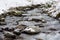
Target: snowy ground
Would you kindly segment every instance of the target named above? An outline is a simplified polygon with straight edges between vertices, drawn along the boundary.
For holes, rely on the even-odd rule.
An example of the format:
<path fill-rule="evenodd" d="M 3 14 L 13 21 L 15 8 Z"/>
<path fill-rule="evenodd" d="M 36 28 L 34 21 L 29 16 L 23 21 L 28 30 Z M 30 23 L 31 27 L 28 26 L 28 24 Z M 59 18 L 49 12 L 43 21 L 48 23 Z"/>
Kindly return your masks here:
<path fill-rule="evenodd" d="M 25 6 L 33 4 L 35 4 L 45 3 L 52 0 L 0 0 L 0 14 L 3 13 L 4 10 L 7 11 L 5 10 L 11 7 L 21 6 Z"/>

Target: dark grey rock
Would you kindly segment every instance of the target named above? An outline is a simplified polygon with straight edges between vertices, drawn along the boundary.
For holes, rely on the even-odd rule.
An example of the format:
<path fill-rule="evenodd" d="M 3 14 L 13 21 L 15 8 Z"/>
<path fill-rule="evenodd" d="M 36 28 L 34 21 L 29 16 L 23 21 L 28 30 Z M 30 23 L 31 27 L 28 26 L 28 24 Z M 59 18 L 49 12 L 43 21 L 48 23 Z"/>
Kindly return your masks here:
<path fill-rule="evenodd" d="M 43 20 L 37 19 L 33 19 L 35 18 L 31 19 L 30 21 L 33 21 L 38 22 Z"/>
<path fill-rule="evenodd" d="M 8 23 L 4 22 L 0 22 L 0 25 L 6 25 Z"/>
<path fill-rule="evenodd" d="M 0 28 L 0 32 L 3 32 L 2 28 L 1 30 Z"/>
<path fill-rule="evenodd" d="M 44 25 L 42 24 L 37 24 L 34 26 L 44 27 Z"/>
<path fill-rule="evenodd" d="M 55 28 L 49 28 L 49 30 L 53 31 L 57 31 L 57 29 Z"/>
<path fill-rule="evenodd" d="M 0 36 L 0 40 L 3 40 L 3 38 Z M 0 34 L 1 35 L 1 34 Z"/>
<path fill-rule="evenodd" d="M 12 38 L 4 38 L 4 40 L 15 40 Z"/>
<path fill-rule="evenodd" d="M 17 27 L 15 28 L 22 30 L 26 28 L 27 26 L 22 24 L 21 25 L 17 25 Z"/>
<path fill-rule="evenodd" d="M 19 29 L 15 29 L 13 32 L 14 34 L 19 36 L 21 34 L 21 30 Z"/>
<path fill-rule="evenodd" d="M 0 29 L 3 29 L 1 30 L 10 31 L 14 31 L 14 28 L 4 27 Z"/>
<path fill-rule="evenodd" d="M 4 36 L 7 38 L 11 38 L 15 39 L 16 37 L 16 35 L 11 32 L 4 32 Z"/>

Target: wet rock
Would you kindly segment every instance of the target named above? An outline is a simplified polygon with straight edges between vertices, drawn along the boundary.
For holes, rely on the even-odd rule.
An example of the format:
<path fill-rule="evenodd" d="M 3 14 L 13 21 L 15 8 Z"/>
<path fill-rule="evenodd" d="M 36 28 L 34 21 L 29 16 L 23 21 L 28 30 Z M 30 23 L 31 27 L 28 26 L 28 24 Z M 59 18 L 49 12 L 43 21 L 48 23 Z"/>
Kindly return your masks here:
<path fill-rule="evenodd" d="M 36 26 L 37 27 L 28 27 L 22 32 L 29 34 L 38 34 L 40 32 L 40 28 Z"/>
<path fill-rule="evenodd" d="M 45 26 L 41 24 L 36 24 L 35 26 L 43 27 Z"/>
<path fill-rule="evenodd" d="M 46 20 L 42 19 L 44 18 L 40 19 L 33 18 L 29 20 L 32 21 L 39 22 L 46 23 Z"/>
<path fill-rule="evenodd" d="M 57 19 L 60 18 L 60 14 L 59 12 L 56 16 Z"/>
<path fill-rule="evenodd" d="M 23 16 L 21 15 L 25 13 L 22 11 L 15 11 L 14 16 Z"/>
<path fill-rule="evenodd" d="M 5 22 L 5 18 L 4 17 L 0 17 L 0 22 Z"/>
<path fill-rule="evenodd" d="M 42 40 L 44 39 L 38 38 L 35 39 L 38 40 Z"/>
<path fill-rule="evenodd" d="M 18 29 L 23 30 L 24 29 L 28 26 L 24 25 L 20 24 L 22 25 L 19 25 L 15 28 Z"/>
<path fill-rule="evenodd" d="M 42 23 L 46 23 L 47 21 L 43 19 L 42 18 Z"/>
<path fill-rule="evenodd" d="M 4 38 L 4 40 L 15 40 L 12 38 Z"/>
<path fill-rule="evenodd" d="M 26 12 L 20 11 L 14 11 L 16 10 L 12 11 L 7 12 L 6 11 L 7 15 L 13 16 L 17 16 L 21 17 L 23 13 L 24 14 Z"/>
<path fill-rule="evenodd" d="M 18 37 L 17 35 L 16 39 L 13 40 L 24 40 L 24 38 L 22 37 Z"/>
<path fill-rule="evenodd" d="M 16 35 L 11 32 L 4 32 L 4 36 L 7 38 L 11 38 L 15 39 L 16 37 Z"/>
<path fill-rule="evenodd" d="M 0 25 L 6 25 L 5 18 L 2 16 L 0 16 Z"/>
<path fill-rule="evenodd" d="M 0 22 L 0 25 L 6 25 L 8 23 L 4 22 Z"/>
<path fill-rule="evenodd" d="M 15 34 L 19 36 L 21 34 L 21 30 L 20 29 L 16 29 L 12 32 Z"/>
<path fill-rule="evenodd" d="M 48 31 L 47 32 L 43 32 L 41 33 L 49 34 L 52 32 Z"/>
<path fill-rule="evenodd" d="M 50 28 L 49 30 L 53 31 L 57 31 L 57 29 L 55 28 Z"/>
<path fill-rule="evenodd" d="M 43 20 L 37 19 L 33 19 L 35 18 L 31 19 L 30 21 L 33 21 L 38 22 Z"/>
<path fill-rule="evenodd" d="M 5 13 L 8 15 L 13 16 L 15 12 L 16 11 L 10 11 Z"/>
<path fill-rule="evenodd" d="M 14 31 L 15 28 L 9 28 L 8 31 Z"/>
<path fill-rule="evenodd" d="M 3 29 L 1 30 L 10 31 L 14 31 L 14 28 L 4 27 L 0 29 Z"/>
<path fill-rule="evenodd" d="M 6 13 L 2 13 L 1 16 L 3 16 L 4 18 L 8 15 Z"/>
<path fill-rule="evenodd" d="M 3 27 L 0 29 L 4 30 L 8 30 L 8 27 Z"/>
<path fill-rule="evenodd" d="M 19 35 L 21 34 L 22 30 L 23 30 L 28 26 L 24 25 L 20 24 L 22 25 L 18 25 L 13 32 L 14 34 Z"/>
<path fill-rule="evenodd" d="M 0 32 L 3 32 L 2 28 L 1 30 L 0 28 Z"/>

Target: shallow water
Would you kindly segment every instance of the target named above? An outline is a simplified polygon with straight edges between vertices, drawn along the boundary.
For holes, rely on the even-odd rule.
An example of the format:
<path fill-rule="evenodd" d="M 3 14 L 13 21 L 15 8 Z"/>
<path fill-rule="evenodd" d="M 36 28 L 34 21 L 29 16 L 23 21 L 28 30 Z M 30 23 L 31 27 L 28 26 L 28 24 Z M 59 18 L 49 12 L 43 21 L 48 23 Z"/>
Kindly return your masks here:
<path fill-rule="evenodd" d="M 36 24 L 43 24 L 45 26 L 41 28 L 41 33 L 35 35 L 22 34 L 20 36 L 24 38 L 24 40 L 36 40 L 36 39 L 40 39 L 40 38 L 44 40 L 60 40 L 60 33 L 59 32 L 60 32 L 60 23 L 59 23 L 60 21 L 53 18 L 52 17 L 47 16 L 47 14 L 41 14 L 39 8 L 36 8 L 36 9 L 29 11 L 26 12 L 26 17 L 16 17 L 16 16 L 12 16 L 13 17 L 7 16 L 5 20 L 7 24 L 7 25 L 4 25 L 2 26 L 0 25 L 0 29 L 1 27 L 16 27 L 17 26 L 17 22 L 16 21 L 19 21 L 18 23 L 20 23 L 18 25 L 23 24 L 28 26 L 35 26 Z M 27 21 L 27 18 L 29 20 L 33 18 L 37 18 L 37 19 L 40 19 L 43 18 L 44 20 L 46 20 L 46 23 L 42 23 L 43 22 Z M 12 5 L 9 5 L 10 3 L 8 4 L 8 6 L 4 6 L 4 7 L 2 7 L 2 5 L 0 4 L 1 6 L 0 6 L 1 8 L 0 9 L 3 8 L 4 9 L 4 7 L 9 7 L 9 6 L 11 7 L 12 6 L 15 5 L 14 7 L 17 6 L 14 4 L 15 2 L 13 2 L 14 0 L 12 1 L 13 4 Z M 49 30 L 49 28 L 56 28 L 57 29 L 57 31 L 51 31 L 51 30 Z M 0 33 L 0 36 L 3 38 L 3 34 L 2 33 Z M 42 33 L 42 32 L 51 32 L 49 34 L 48 33 Z M 6 1 L 6 3 L 10 0 L 7 0 L 7 1 L 5 0 Z M 29 4 L 27 4 L 28 5 L 32 3 L 29 2 Z M 1 0 L 0 2 L 4 2 Z M 24 4 L 23 6 L 26 5 Z M 24 0 L 22 0 L 24 2 Z M 20 4 L 18 3 L 20 5 Z M 57 10 L 57 11 L 59 11 Z M 26 2 L 27 3 L 27 2 Z M 34 3 L 35 3 L 35 2 Z M 3 4 L 4 4 L 4 3 Z M 22 4 L 22 3 L 21 4 Z M 17 5 L 18 6 L 18 5 Z M 53 15 L 52 15 L 53 16 Z M 20 21 L 19 20 L 20 20 Z M 2 34 L 2 35 L 1 34 Z"/>
<path fill-rule="evenodd" d="M 16 21 L 18 21 L 20 22 L 17 22 L 20 24 L 18 25 L 23 24 L 29 26 L 33 26 L 37 24 L 43 24 L 45 26 L 41 28 L 41 33 L 38 34 L 34 35 L 23 34 L 19 35 L 25 39 L 23 40 L 36 40 L 37 37 L 39 39 L 40 38 L 44 40 L 60 40 L 60 34 L 57 32 L 60 32 L 60 25 L 59 21 L 46 15 L 47 14 L 42 14 L 37 12 L 38 8 L 37 11 L 35 8 L 34 10 L 28 11 L 27 10 L 27 14 L 26 17 L 19 17 L 11 16 L 13 17 L 7 16 L 5 20 L 6 20 L 7 25 L 1 26 L 0 27 L 16 27 L 17 25 Z M 31 20 L 29 19 L 34 18 L 41 19 L 42 18 L 47 21 L 46 22 L 46 23 L 39 22 L 29 21 L 25 20 L 27 19 Z M 48 29 L 50 28 L 56 28 L 58 30 L 56 31 L 52 31 Z M 51 32 L 49 34 L 47 33 L 42 33 L 43 32 Z M 22 20 L 20 21 L 18 20 Z"/>

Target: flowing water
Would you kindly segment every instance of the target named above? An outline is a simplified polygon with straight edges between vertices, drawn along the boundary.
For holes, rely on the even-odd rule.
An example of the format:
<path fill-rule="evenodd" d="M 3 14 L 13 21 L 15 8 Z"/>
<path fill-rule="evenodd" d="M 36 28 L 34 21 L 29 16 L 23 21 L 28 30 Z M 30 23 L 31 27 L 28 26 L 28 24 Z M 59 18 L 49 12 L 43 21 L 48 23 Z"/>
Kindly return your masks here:
<path fill-rule="evenodd" d="M 5 20 L 7 24 L 8 25 L 6 25 L 1 26 L 0 24 L 0 28 L 3 27 L 16 27 L 17 25 L 16 20 L 17 21 L 19 21 L 18 23 L 20 23 L 18 25 L 23 24 L 29 26 L 35 26 L 37 24 L 43 24 L 45 26 L 41 28 L 41 33 L 34 35 L 23 34 L 19 35 L 25 39 L 22 40 L 33 40 L 40 39 L 40 38 L 44 40 L 60 40 L 60 32 L 59 34 L 60 30 L 60 21 L 53 18 L 54 17 L 47 16 L 47 14 L 44 14 L 40 13 L 40 9 L 39 8 L 35 8 L 35 9 L 28 11 L 27 11 L 25 15 L 27 16 L 25 17 L 21 17 L 11 16 L 13 17 L 7 16 Z M 45 23 L 32 21 L 28 21 L 26 20 L 29 19 L 30 20 L 31 18 L 35 18 L 39 19 L 43 18 L 46 22 Z M 49 28 L 53 28 L 57 29 L 57 31 L 53 31 L 49 30 Z M 4 34 L 0 33 L 0 36 L 3 37 L 3 35 Z M 47 33 L 42 33 L 45 32 L 51 32 L 49 34 Z M 18 20 L 22 20 L 20 21 Z M 2 0 L 1 1 L 2 3 Z M 7 2 L 6 1 L 6 3 L 7 3 Z M 1 4 L 0 3 L 0 5 L 1 5 Z M 9 5 L 9 4 L 8 3 L 8 5 Z M 14 5 L 14 4 L 13 3 L 13 5 Z M 4 8 L 4 7 L 3 6 L 3 8 Z"/>

